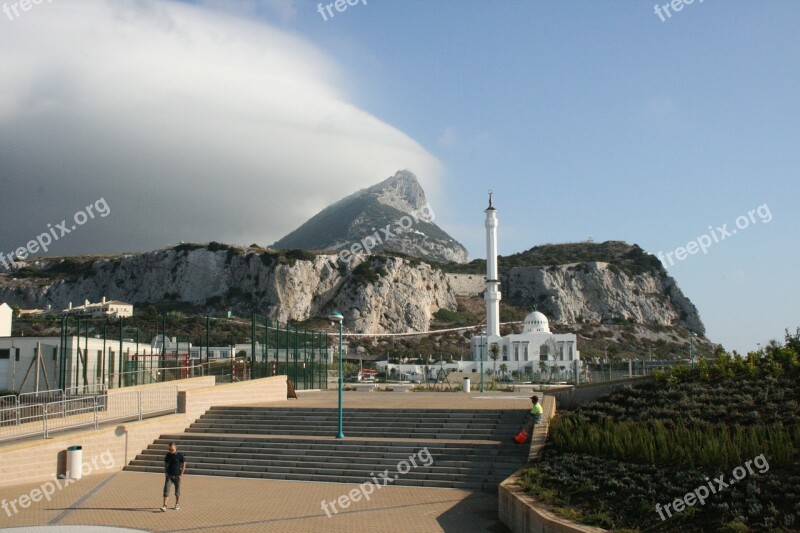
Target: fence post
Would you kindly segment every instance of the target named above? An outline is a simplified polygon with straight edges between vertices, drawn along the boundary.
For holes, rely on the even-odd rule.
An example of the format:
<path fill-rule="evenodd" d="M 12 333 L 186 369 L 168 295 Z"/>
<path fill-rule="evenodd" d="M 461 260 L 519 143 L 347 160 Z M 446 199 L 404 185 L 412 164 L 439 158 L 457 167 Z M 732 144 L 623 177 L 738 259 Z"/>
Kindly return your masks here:
<path fill-rule="evenodd" d="M 138 414 L 138 418 L 140 422 L 143 419 L 142 406 L 142 391 L 137 391 Z"/>
<path fill-rule="evenodd" d="M 94 423 L 95 429 L 99 429 L 98 416 L 98 396 L 94 396 L 93 401 Z"/>
<path fill-rule="evenodd" d="M 49 438 L 49 430 L 47 422 L 48 419 L 47 404 L 43 404 L 43 427 L 44 437 L 45 439 Z"/>

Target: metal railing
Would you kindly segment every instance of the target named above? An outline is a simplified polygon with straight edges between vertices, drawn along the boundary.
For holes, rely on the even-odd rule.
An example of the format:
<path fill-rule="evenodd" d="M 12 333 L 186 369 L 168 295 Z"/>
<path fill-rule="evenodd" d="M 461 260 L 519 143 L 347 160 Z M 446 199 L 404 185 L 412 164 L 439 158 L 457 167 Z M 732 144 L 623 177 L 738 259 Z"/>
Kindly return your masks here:
<path fill-rule="evenodd" d="M 13 395 L 8 395 L 0 396 L 0 410 L 17 407 L 18 403 L 18 399 L 16 395 L 12 394 Z"/>
<path fill-rule="evenodd" d="M 207 372 L 204 364 L 198 364 L 189 366 L 144 367 L 134 370 L 109 374 L 106 378 L 108 384 L 108 388 L 118 389 L 133 386 L 167 382 L 205 376 Z M 122 387 L 116 386 L 122 382 Z"/>
<path fill-rule="evenodd" d="M 42 403 L 38 405 L 19 406 L 12 408 L 8 408 L 0 410 L 0 441 L 5 440 L 10 440 L 45 433 L 46 424 L 45 419 L 45 407 Z"/>
<path fill-rule="evenodd" d="M 104 394 L 107 389 L 105 384 L 88 384 L 81 386 L 77 386 L 65 389 L 64 392 L 66 398 L 80 396 Z"/>
<path fill-rule="evenodd" d="M 176 413 L 178 390 L 175 385 L 143 390 L 87 395 L 41 404 L 23 404 L 0 410 L 0 441 L 39 435 L 48 439 L 52 433 L 87 426 L 97 428 L 102 424 L 124 420 L 141 420 L 145 417 Z"/>
<path fill-rule="evenodd" d="M 98 404 L 95 397 L 87 397 L 53 402 L 45 404 L 44 417 L 45 422 L 44 431 L 44 438 L 48 438 L 50 433 L 73 428 L 89 426 L 96 426 Z"/>
<path fill-rule="evenodd" d="M 165 387 L 159 387 L 140 391 L 139 400 L 139 408 L 140 416 L 166 414 L 177 412 L 177 405 L 178 391 L 177 386 L 167 386 Z"/>
<path fill-rule="evenodd" d="M 59 389 L 50 390 L 18 394 L 18 404 L 43 404 L 60 401 L 65 399 L 65 394 L 63 390 Z"/>

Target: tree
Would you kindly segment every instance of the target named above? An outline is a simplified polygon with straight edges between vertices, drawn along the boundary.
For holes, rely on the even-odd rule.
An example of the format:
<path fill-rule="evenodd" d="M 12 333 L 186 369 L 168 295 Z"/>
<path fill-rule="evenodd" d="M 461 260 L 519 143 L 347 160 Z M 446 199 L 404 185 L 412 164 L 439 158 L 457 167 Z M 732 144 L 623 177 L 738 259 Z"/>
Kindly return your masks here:
<path fill-rule="evenodd" d="M 508 370 L 508 366 L 504 363 L 502 363 L 499 368 L 500 368 L 500 370 L 501 374 L 505 375 Z"/>
<path fill-rule="evenodd" d="M 546 360 L 540 360 L 539 365 L 540 380 L 541 378 L 542 380 L 542 375 L 544 375 L 547 371 L 547 364 Z"/>
<path fill-rule="evenodd" d="M 492 343 L 489 349 L 489 356 L 493 362 L 493 376 L 497 375 L 496 374 L 496 369 L 497 361 L 500 355 L 500 346 L 496 343 Z"/>

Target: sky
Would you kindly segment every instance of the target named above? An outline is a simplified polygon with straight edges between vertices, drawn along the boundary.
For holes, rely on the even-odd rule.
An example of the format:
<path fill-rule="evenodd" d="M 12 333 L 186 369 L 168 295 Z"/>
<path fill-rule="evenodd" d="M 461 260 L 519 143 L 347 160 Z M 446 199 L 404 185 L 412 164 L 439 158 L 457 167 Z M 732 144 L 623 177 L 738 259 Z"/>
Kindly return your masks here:
<path fill-rule="evenodd" d="M 797 281 L 800 173 L 800 3 L 793 1 L 698 0 L 667 12 L 653 1 L 417 0 L 353 0 L 336 5 L 302 0 L 54 0 L 0 14 L 0 253 L 7 254 L 49 231 L 51 242 L 34 256 L 146 251 L 187 241 L 270 245 L 328 204 L 407 168 L 417 175 L 435 212 L 437 224 L 466 246 L 472 258 L 485 257 L 483 214 L 491 188 L 500 221 L 499 252 L 506 255 L 546 243 L 622 240 L 656 254 L 700 312 L 709 339 L 745 353 L 800 326 L 800 285 Z"/>

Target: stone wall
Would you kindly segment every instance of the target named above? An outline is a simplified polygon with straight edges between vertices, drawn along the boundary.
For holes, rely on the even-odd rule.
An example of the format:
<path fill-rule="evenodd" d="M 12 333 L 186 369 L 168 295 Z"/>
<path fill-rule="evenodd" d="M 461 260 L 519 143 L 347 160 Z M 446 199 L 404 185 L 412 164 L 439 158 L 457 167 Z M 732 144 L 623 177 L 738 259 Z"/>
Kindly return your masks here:
<path fill-rule="evenodd" d="M 119 471 L 131 460 L 161 435 L 181 433 L 211 406 L 237 405 L 267 402 L 286 401 L 287 392 L 286 375 L 217 386 L 207 386 L 214 378 L 201 378 L 134 387 L 130 389 L 163 388 L 167 386 L 178 386 L 178 413 L 139 421 L 119 423 L 85 431 L 77 430 L 57 435 L 50 439 L 39 438 L 0 444 L 0 486 L 9 486 L 27 483 L 52 481 L 55 477 L 66 473 L 66 450 L 69 446 L 80 445 L 83 449 L 84 473 L 98 473 Z M 122 395 L 127 389 L 119 389 L 108 394 Z"/>
<path fill-rule="evenodd" d="M 518 484 L 524 469 L 523 467 L 501 483 L 498 489 L 498 512 L 500 520 L 514 533 L 599 533 L 608 531 L 601 528 L 581 525 L 560 517 L 547 509 L 545 505 L 528 495 Z M 556 414 L 556 400 L 551 396 L 545 396 L 542 403 L 544 412 L 542 422 L 535 427 L 529 454 L 529 461 L 534 461 L 538 459 L 545 444 L 550 420 Z"/>
<path fill-rule="evenodd" d="M 472 296 L 481 295 L 485 289 L 485 275 L 481 274 L 454 274 L 448 273 L 446 276 L 452 290 L 458 296 Z"/>

